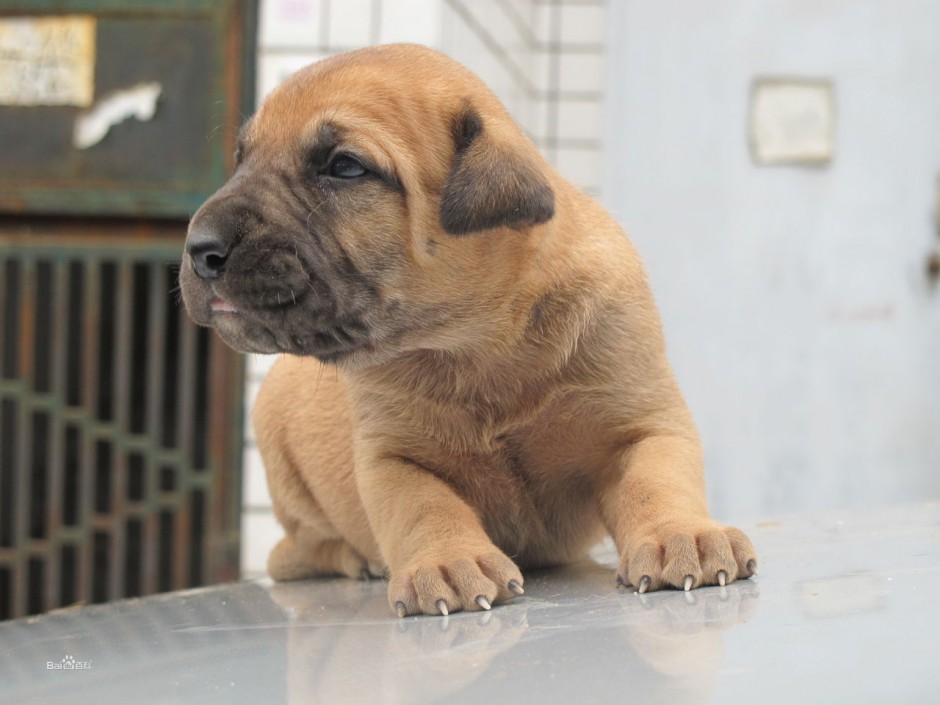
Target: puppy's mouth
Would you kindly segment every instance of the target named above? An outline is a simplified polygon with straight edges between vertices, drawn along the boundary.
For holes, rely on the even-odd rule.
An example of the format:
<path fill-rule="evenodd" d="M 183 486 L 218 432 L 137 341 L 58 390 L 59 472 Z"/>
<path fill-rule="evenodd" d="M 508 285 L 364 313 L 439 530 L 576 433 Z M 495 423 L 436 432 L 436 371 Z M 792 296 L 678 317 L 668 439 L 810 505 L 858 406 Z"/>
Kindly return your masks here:
<path fill-rule="evenodd" d="M 210 302 L 209 306 L 211 313 L 216 314 L 226 314 L 224 313 L 235 314 L 239 312 L 232 303 L 220 297 L 215 297 Z"/>
<path fill-rule="evenodd" d="M 230 346 L 242 352 L 266 354 L 283 353 L 301 356 L 312 356 L 326 363 L 339 363 L 355 354 L 373 350 L 370 329 L 363 316 L 347 316 L 342 319 L 307 305 L 307 297 L 263 296 L 261 302 L 248 302 L 213 292 L 207 303 L 208 315 L 203 324 L 213 327 Z"/>

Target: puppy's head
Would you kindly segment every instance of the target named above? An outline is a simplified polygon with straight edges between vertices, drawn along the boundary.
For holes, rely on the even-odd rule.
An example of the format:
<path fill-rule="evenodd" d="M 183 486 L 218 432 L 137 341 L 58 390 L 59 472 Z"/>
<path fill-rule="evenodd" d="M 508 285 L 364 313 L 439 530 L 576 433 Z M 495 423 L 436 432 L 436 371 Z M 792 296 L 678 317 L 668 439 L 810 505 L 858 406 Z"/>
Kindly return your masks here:
<path fill-rule="evenodd" d="M 543 225 L 554 217 L 552 172 L 489 90 L 467 70 L 438 53 L 421 47 L 400 45 L 361 50 L 322 61 L 295 74 L 275 90 L 241 132 L 234 174 L 196 213 L 190 224 L 180 278 L 185 306 L 196 323 L 213 326 L 232 347 L 245 352 L 284 352 L 352 366 L 369 364 L 410 349 L 456 344 L 513 286 Z"/>

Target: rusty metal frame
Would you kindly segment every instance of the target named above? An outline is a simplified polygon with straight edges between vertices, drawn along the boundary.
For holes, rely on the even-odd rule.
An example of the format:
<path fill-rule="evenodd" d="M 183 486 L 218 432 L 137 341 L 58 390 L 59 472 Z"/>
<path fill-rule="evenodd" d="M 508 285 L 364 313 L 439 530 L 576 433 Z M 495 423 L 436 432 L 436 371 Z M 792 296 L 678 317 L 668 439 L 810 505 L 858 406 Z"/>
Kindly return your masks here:
<path fill-rule="evenodd" d="M 196 19 L 209 23 L 221 39 L 212 58 L 216 78 L 210 94 L 200 98 L 205 106 L 221 106 L 223 110 L 220 120 L 226 134 L 217 140 L 204 170 L 198 179 L 185 182 L 174 180 L 157 183 L 115 181 L 96 184 L 89 183 L 59 182 L 51 178 L 42 183 L 0 182 L 0 212 L 19 214 L 25 213 L 82 215 L 147 216 L 170 218 L 186 218 L 223 182 L 233 163 L 235 133 L 242 122 L 254 110 L 255 51 L 258 22 L 258 0 L 0 0 L 0 17 L 78 14 L 90 14 L 100 18 Z"/>

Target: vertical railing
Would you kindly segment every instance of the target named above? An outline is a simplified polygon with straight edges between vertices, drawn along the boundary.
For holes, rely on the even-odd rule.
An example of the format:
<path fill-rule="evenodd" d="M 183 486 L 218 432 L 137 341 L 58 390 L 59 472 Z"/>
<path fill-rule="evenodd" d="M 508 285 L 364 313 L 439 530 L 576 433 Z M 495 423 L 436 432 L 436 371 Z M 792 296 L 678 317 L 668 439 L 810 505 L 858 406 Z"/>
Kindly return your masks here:
<path fill-rule="evenodd" d="M 241 360 L 190 322 L 178 305 L 172 263 L 178 255 L 179 243 L 148 242 L 85 246 L 73 242 L 9 241 L 0 236 L 0 535 L 0 618 L 20 616 L 74 603 L 95 602 L 218 581 L 237 576 L 238 504 L 242 383 Z"/>

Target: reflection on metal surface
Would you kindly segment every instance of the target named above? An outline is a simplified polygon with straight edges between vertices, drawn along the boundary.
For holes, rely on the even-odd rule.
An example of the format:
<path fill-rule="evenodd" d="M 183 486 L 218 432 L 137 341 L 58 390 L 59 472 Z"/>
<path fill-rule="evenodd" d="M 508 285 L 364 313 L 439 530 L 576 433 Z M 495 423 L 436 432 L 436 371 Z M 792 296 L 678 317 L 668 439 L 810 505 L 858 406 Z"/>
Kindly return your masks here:
<path fill-rule="evenodd" d="M 380 692 L 382 703 L 495 702 L 506 692 L 547 702 L 599 702 L 612 692 L 653 693 L 662 687 L 690 702 L 708 702 L 723 659 L 722 632 L 751 619 L 760 590 L 751 580 L 697 591 L 691 603 L 683 592 L 664 592 L 643 596 L 614 587 L 611 567 L 587 563 L 565 569 L 530 575 L 526 596 L 492 611 L 400 619 L 389 616 L 385 585 L 382 581 L 359 582 L 342 579 L 275 584 L 244 583 L 77 610 L 67 610 L 5 625 L 0 631 L 0 696 L 15 695 L 18 702 L 66 703 L 100 702 L 101 698 L 127 698 L 143 690 L 176 699 L 184 692 L 220 691 L 230 698 L 223 702 L 252 702 L 245 692 L 264 692 L 257 702 L 320 703 L 338 704 L 372 702 Z M 36 680 L 36 672 L 66 651 L 94 665 L 81 674 L 51 673 Z M 81 678 L 89 697 L 76 695 L 74 677 Z"/>
<path fill-rule="evenodd" d="M 886 609 L 889 590 L 885 580 L 871 574 L 859 573 L 801 582 L 795 586 L 798 596 L 798 601 L 804 614 L 809 617 L 818 618 L 843 617 L 865 612 Z"/>
<path fill-rule="evenodd" d="M 427 703 L 450 697 L 472 684 L 499 658 L 519 643 L 528 630 L 526 609 L 509 609 L 492 612 L 454 614 L 444 618 L 390 618 L 383 590 L 349 591 L 347 604 L 354 616 L 343 624 L 323 624 L 317 617 L 322 613 L 307 583 L 274 585 L 271 596 L 294 614 L 287 636 L 287 703 L 367 703 L 379 693 L 385 703 Z"/>
<path fill-rule="evenodd" d="M 935 702 L 940 683 L 936 660 L 936 635 L 940 628 L 940 504 L 923 504 L 912 507 L 789 519 L 746 528 L 761 548 L 762 578 L 684 593 L 672 590 L 645 595 L 615 587 L 612 554 L 594 554 L 603 564 L 587 562 L 561 570 L 528 573 L 524 595 L 491 611 L 399 619 L 390 615 L 384 582 L 338 579 L 279 584 L 242 583 L 56 613 L 0 625 L 0 698 L 3 702 L 81 705 L 141 700 L 198 704 L 343 703 L 538 703 L 542 705 L 621 702 L 674 703 L 738 702 L 760 697 L 762 704 L 811 702 Z M 90 670 L 47 671 L 46 664 L 66 655 L 91 663 Z M 840 599 L 853 610 L 833 610 Z M 903 644 L 903 648 L 885 649 L 885 643 Z"/>
<path fill-rule="evenodd" d="M 625 611 L 631 612 L 629 639 L 636 652 L 659 673 L 678 680 L 689 686 L 690 692 L 708 692 L 723 660 L 724 652 L 722 632 L 735 626 L 749 621 L 756 611 L 760 592 L 758 584 L 748 580 L 736 582 L 726 587 L 701 590 L 690 593 L 663 593 L 639 596 L 636 603 L 625 602 Z M 646 611 L 644 620 L 638 613 L 637 603 Z"/>
<path fill-rule="evenodd" d="M 708 702 L 723 656 L 722 631 L 749 620 L 756 608 L 760 588 L 752 581 L 739 581 L 726 587 L 642 595 L 614 588 L 610 567 L 591 563 L 529 576 L 526 597 L 490 612 L 460 613 L 443 618 L 413 617 L 401 620 L 388 619 L 384 584 L 357 587 L 343 581 L 327 585 L 331 610 L 339 603 L 353 614 L 341 621 L 324 621 L 324 589 L 305 582 L 273 585 L 270 596 L 292 616 L 287 635 L 287 692 L 289 704 L 367 702 L 379 692 L 386 703 L 490 702 L 500 681 L 542 671 L 546 679 L 530 685 L 529 696 L 555 703 L 550 684 L 557 666 L 576 672 L 600 670 L 599 678 L 580 683 L 577 702 L 592 702 L 612 691 L 635 693 L 650 681 L 684 695 L 687 702 Z"/>

